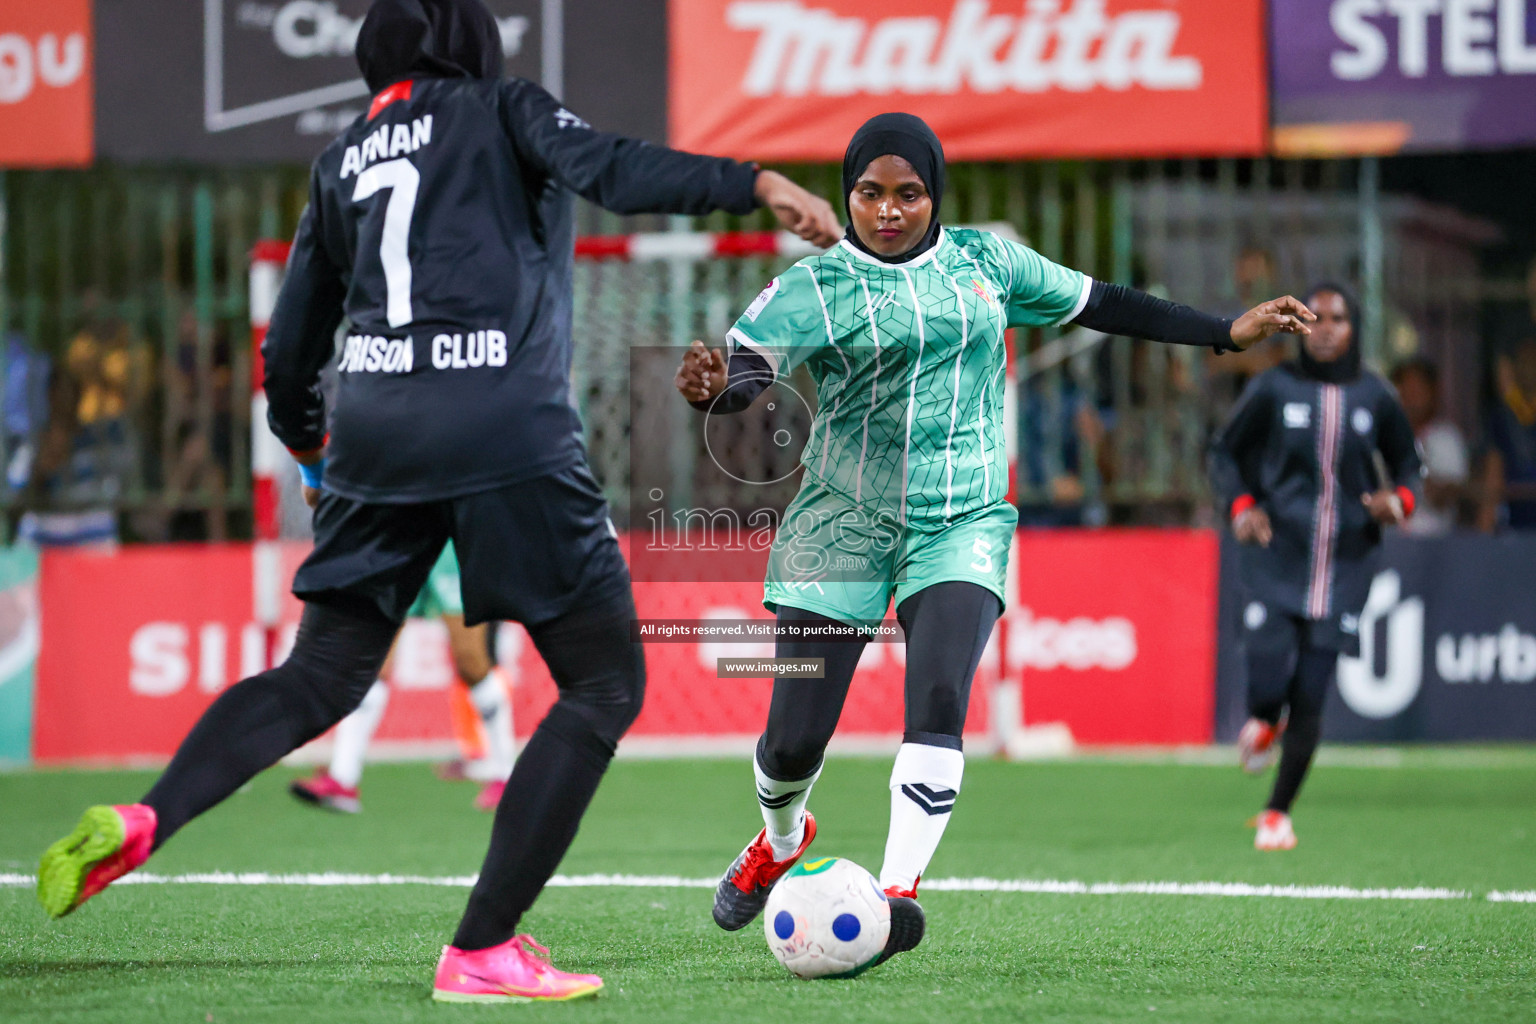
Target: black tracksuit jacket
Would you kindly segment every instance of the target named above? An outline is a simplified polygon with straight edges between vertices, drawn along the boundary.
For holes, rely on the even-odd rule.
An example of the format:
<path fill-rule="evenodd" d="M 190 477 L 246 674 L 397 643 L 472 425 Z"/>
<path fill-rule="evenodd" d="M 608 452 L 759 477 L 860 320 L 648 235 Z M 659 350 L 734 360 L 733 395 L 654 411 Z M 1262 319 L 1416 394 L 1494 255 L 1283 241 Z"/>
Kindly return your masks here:
<path fill-rule="evenodd" d="M 1270 546 L 1242 545 L 1239 572 L 1252 597 L 1284 613 L 1313 621 L 1360 615 L 1373 577 L 1373 558 L 1383 534 L 1362 502 L 1362 495 L 1381 488 L 1373 452 L 1381 453 L 1391 482 L 1410 511 L 1417 500 L 1421 470 L 1412 429 L 1392 387 L 1378 375 L 1364 370 L 1346 383 L 1326 383 L 1310 377 L 1293 361 L 1265 372 L 1250 383 L 1225 426 L 1212 441 L 1210 467 L 1221 508 L 1229 513 L 1254 502 L 1269 514 L 1274 536 Z"/>
<path fill-rule="evenodd" d="M 327 411 L 317 385 L 343 314 L 350 320 L 330 427 L 326 489 L 360 502 L 397 503 L 453 498 L 558 471 L 584 458 L 580 424 L 568 391 L 572 354 L 573 192 L 615 212 L 746 213 L 755 208 L 755 168 L 729 160 L 692 155 L 594 130 L 534 82 L 498 77 L 501 44 L 486 39 L 482 61 L 471 26 L 453 36 L 438 26 L 436 38 L 471 47 L 471 58 L 407 50 L 370 57 L 359 42 L 359 59 L 375 95 L 373 106 L 328 147 L 312 165 L 309 202 L 296 234 L 284 282 L 263 348 L 270 427 L 295 452 L 319 447 L 327 431 Z M 381 51 L 416 37 L 387 24 L 379 35 Z"/>

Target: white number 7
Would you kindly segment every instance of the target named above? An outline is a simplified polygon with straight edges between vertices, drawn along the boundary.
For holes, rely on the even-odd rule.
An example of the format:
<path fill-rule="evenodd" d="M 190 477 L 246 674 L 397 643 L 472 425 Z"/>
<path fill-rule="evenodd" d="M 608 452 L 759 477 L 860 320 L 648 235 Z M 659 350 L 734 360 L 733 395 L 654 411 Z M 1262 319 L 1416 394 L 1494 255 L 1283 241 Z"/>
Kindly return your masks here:
<path fill-rule="evenodd" d="M 399 158 L 371 166 L 360 174 L 352 197 L 354 201 L 366 200 L 382 189 L 391 189 L 391 195 L 386 209 L 380 247 L 380 257 L 387 287 L 387 319 L 390 326 L 398 327 L 413 321 L 411 298 L 412 274 L 408 251 L 409 232 L 420 179 L 419 171 L 406 159 Z"/>

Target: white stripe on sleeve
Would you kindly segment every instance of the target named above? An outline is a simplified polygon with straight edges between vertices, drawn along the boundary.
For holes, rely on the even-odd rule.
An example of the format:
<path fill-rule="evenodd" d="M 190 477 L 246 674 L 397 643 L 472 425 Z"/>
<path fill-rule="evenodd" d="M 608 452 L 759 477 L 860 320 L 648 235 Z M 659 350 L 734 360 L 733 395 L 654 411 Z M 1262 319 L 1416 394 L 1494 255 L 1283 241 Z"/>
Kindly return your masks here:
<path fill-rule="evenodd" d="M 776 379 L 779 375 L 780 359 L 776 353 L 771 349 L 748 337 L 738 329 L 733 327 L 727 334 L 727 339 L 732 342 L 739 348 L 743 348 L 763 358 L 768 364 Z"/>
<path fill-rule="evenodd" d="M 1088 301 L 1093 281 L 1092 277 L 1084 273 L 1081 291 L 1072 311 L 1051 326 L 1060 326 L 1073 320 L 1081 314 L 1085 308 Z"/>

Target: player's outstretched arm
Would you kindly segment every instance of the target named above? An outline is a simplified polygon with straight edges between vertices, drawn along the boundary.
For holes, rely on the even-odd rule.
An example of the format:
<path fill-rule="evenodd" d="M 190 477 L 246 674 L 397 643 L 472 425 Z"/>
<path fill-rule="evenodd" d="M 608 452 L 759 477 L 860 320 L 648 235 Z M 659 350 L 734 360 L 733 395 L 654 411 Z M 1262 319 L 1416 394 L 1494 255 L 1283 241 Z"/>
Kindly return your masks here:
<path fill-rule="evenodd" d="M 534 83 L 510 78 L 502 84 L 503 124 L 520 157 L 587 199 L 617 213 L 667 213 L 702 214 L 720 210 L 744 215 L 763 205 L 768 206 L 786 229 L 816 244 L 831 246 L 842 232 L 829 204 L 774 172 L 760 172 L 755 166 L 723 158 L 691 154 L 594 129 Z"/>
<path fill-rule="evenodd" d="M 1316 320 L 1316 316 L 1302 302 L 1288 295 L 1259 304 L 1236 319 L 1232 324 L 1229 332 L 1233 345 L 1239 350 L 1243 350 L 1278 333 L 1310 334 L 1310 330 L 1305 324 Z"/>
<path fill-rule="evenodd" d="M 1168 343 L 1206 346 L 1219 351 L 1242 350 L 1276 333 L 1284 332 L 1309 333 L 1305 324 L 1316 318 L 1301 302 L 1289 296 L 1263 303 L 1235 319 L 1218 317 L 1125 286 L 1093 281 L 1083 310 L 1072 322 L 1103 333 Z"/>
<path fill-rule="evenodd" d="M 763 206 L 771 210 L 782 227 L 814 245 L 829 248 L 837 242 L 842 233 L 842 226 L 832 206 L 824 199 L 813 194 L 776 172 L 764 170 L 759 172 L 755 184 L 755 194 Z"/>

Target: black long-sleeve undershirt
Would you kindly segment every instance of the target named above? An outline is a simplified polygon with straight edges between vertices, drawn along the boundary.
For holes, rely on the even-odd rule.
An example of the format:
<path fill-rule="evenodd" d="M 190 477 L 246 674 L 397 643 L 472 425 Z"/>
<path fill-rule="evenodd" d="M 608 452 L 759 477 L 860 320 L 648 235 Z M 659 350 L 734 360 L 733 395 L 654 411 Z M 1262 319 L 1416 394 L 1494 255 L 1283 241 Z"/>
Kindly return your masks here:
<path fill-rule="evenodd" d="M 1229 335 L 1233 319 L 1214 316 L 1125 286 L 1094 280 L 1084 310 L 1071 322 L 1105 334 L 1138 338 L 1159 342 L 1210 347 L 1219 352 L 1238 349 Z"/>
<path fill-rule="evenodd" d="M 1238 349 L 1229 336 L 1232 319 L 1218 317 L 1127 287 L 1095 280 L 1091 285 L 1088 299 L 1082 312 L 1070 322 L 1099 332 L 1160 342 L 1210 347 L 1219 352 Z M 766 359 L 754 352 L 739 349 L 729 357 L 726 389 L 717 399 L 689 403 L 701 411 L 728 414 L 745 411 L 777 376 Z"/>

